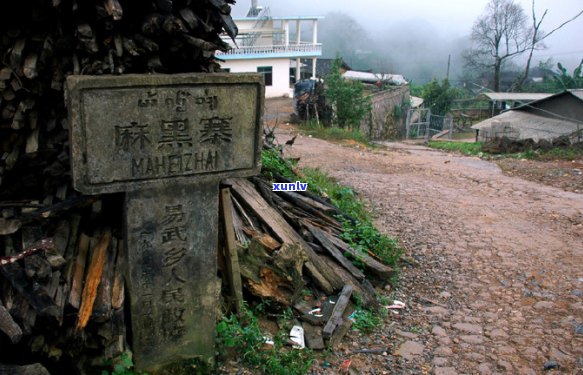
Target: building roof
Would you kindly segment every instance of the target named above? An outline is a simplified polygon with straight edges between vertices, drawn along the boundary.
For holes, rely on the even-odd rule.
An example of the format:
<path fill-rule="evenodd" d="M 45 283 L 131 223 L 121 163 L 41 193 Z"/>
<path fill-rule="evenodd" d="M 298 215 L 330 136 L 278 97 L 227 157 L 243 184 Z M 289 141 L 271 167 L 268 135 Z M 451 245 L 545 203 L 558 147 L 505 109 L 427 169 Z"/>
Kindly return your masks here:
<path fill-rule="evenodd" d="M 320 20 L 325 18 L 324 16 L 320 16 L 316 15 L 317 16 L 269 16 L 269 19 L 278 21 L 283 20 L 291 21 L 296 20 L 302 21 L 303 20 Z M 253 21 L 257 20 L 257 17 L 233 17 L 231 18 L 235 21 Z"/>
<path fill-rule="evenodd" d="M 547 98 L 554 95 L 550 93 L 517 93 L 495 92 L 488 92 L 486 93 L 482 93 L 482 95 L 486 96 L 489 100 L 494 101 L 509 101 L 528 102 L 535 101 Z"/>
<path fill-rule="evenodd" d="M 566 90 L 569 92 L 573 95 L 577 97 L 578 98 L 583 101 L 583 89 L 574 89 L 570 90 Z"/>
<path fill-rule="evenodd" d="M 552 98 L 556 98 L 561 97 L 567 95 L 571 95 L 579 100 L 583 101 L 583 89 L 572 89 L 570 90 L 566 90 L 562 92 L 554 94 L 549 94 L 549 96 L 523 104 L 513 109 L 523 109 L 528 107 L 531 108 L 536 107 L 540 103 Z"/>
<path fill-rule="evenodd" d="M 578 125 L 574 122 L 552 118 L 545 117 L 522 111 L 514 110 L 510 110 L 492 118 L 480 122 L 472 126 L 473 129 L 481 130 L 492 129 L 502 131 L 502 129 L 511 130 L 516 135 L 518 139 L 532 139 L 536 141 L 543 139 L 551 140 L 563 135 L 570 135 L 578 130 Z"/>
<path fill-rule="evenodd" d="M 408 83 L 402 75 L 394 74 L 380 74 L 356 71 L 351 70 L 344 73 L 343 76 L 346 79 L 351 80 L 355 80 L 374 83 L 380 81 L 386 81 L 394 85 L 403 85 Z"/>
<path fill-rule="evenodd" d="M 323 58 L 318 58 L 316 64 L 316 76 L 320 78 L 324 78 L 331 73 L 333 63 L 335 59 Z M 312 60 L 308 58 L 305 62 L 306 70 L 310 72 L 312 71 Z M 351 70 L 351 67 L 347 64 L 341 59 L 341 65 L 343 69 L 347 70 Z"/>

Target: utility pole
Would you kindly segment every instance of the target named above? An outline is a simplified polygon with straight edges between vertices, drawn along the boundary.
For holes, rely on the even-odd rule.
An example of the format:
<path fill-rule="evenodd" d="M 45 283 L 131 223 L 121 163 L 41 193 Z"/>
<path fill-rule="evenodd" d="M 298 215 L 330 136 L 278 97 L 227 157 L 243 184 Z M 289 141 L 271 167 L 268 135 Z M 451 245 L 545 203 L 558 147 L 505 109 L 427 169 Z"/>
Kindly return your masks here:
<path fill-rule="evenodd" d="M 449 81 L 450 68 L 451 62 L 451 54 L 449 54 L 448 57 L 447 72 L 446 77 Z"/>

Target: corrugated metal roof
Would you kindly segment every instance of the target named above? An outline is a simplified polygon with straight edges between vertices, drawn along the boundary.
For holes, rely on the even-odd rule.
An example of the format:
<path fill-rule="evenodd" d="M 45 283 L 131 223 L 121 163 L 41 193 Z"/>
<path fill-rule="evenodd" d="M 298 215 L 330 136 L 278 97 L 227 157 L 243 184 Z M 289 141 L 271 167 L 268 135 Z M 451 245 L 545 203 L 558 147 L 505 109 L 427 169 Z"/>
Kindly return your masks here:
<path fill-rule="evenodd" d="M 482 95 L 487 96 L 490 100 L 495 101 L 532 101 L 544 99 L 549 97 L 554 94 L 548 93 L 483 93 Z"/>
<path fill-rule="evenodd" d="M 571 89 L 573 90 L 568 90 L 569 92 L 581 100 L 583 100 L 583 89 Z"/>
<path fill-rule="evenodd" d="M 366 72 L 354 71 L 350 70 L 345 72 L 342 76 L 346 79 L 351 80 L 357 80 L 367 82 L 387 81 L 391 84 L 396 85 L 403 85 L 407 83 L 407 82 L 403 76 L 398 74 L 378 74 Z"/>
<path fill-rule="evenodd" d="M 491 132 L 496 132 L 511 131 L 513 135 L 520 139 L 532 139 L 536 141 L 543 139 L 551 140 L 563 135 L 569 135 L 578 130 L 578 125 L 574 122 L 539 116 L 528 112 L 511 110 L 494 117 L 480 122 L 472 126 L 472 128 Z"/>

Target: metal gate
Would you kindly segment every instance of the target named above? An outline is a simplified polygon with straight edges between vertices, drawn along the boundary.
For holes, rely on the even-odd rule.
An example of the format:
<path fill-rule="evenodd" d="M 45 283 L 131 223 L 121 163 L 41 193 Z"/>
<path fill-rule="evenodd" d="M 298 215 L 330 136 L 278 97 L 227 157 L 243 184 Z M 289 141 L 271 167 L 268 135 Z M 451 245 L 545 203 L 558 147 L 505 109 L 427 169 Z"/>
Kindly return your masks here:
<path fill-rule="evenodd" d="M 452 116 L 446 116 L 432 115 L 430 109 L 410 109 L 407 114 L 406 125 L 406 138 L 409 139 L 414 138 L 429 139 L 435 136 L 442 137 L 446 135 L 451 139 L 453 131 L 453 120 Z"/>
<path fill-rule="evenodd" d="M 429 128 L 431 112 L 429 109 L 409 109 L 407 113 L 406 124 L 406 139 L 415 138 L 425 138 Z"/>

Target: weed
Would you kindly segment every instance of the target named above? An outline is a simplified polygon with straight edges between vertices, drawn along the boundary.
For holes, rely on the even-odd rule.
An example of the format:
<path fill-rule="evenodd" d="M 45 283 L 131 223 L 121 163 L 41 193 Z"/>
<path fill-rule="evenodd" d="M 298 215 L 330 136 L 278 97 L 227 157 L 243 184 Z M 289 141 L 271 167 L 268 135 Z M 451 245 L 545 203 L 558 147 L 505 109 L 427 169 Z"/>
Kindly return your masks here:
<path fill-rule="evenodd" d="M 111 372 L 106 370 L 102 371 L 101 375 L 148 375 L 144 372 L 133 370 L 134 365 L 133 361 L 129 353 L 125 352 L 120 356 L 115 363 L 111 362 L 107 365 L 113 365 L 113 369 Z"/>
<path fill-rule="evenodd" d="M 294 168 L 298 166 L 293 162 L 287 159 L 282 158 L 278 150 L 274 149 L 267 150 L 263 150 L 261 155 L 262 161 L 262 171 L 270 177 L 273 178 L 273 171 L 287 178 L 292 179 L 296 179 L 297 177 L 296 173 L 294 172 Z"/>
<path fill-rule="evenodd" d="M 416 334 L 421 334 L 423 331 L 423 327 L 421 326 L 415 325 L 417 326 L 412 326 L 409 328 L 409 332 Z"/>
<path fill-rule="evenodd" d="M 382 320 L 380 316 L 369 310 L 363 309 L 365 310 L 357 310 L 353 315 L 354 320 L 352 326 L 353 328 L 358 330 L 363 333 L 367 334 L 371 333 L 382 324 Z"/>
<path fill-rule="evenodd" d="M 429 147 L 441 150 L 453 152 L 457 152 L 466 155 L 470 155 L 481 156 L 482 152 L 481 150 L 482 144 L 481 142 L 469 143 L 465 142 L 429 141 L 428 145 Z"/>
<path fill-rule="evenodd" d="M 368 140 L 360 131 L 356 129 L 352 129 L 335 127 L 325 127 L 316 125 L 312 122 L 301 125 L 300 128 L 304 134 L 311 135 L 318 138 L 322 139 L 331 140 L 353 140 L 365 146 L 370 147 L 371 145 Z"/>
<path fill-rule="evenodd" d="M 343 224 L 343 231 L 340 236 L 344 240 L 353 248 L 359 252 L 365 254 L 370 251 L 383 261 L 386 265 L 396 266 L 398 260 L 403 250 L 397 244 L 396 240 L 392 239 L 387 236 L 380 233 L 369 220 L 365 220 L 353 222 L 344 219 Z"/>
<path fill-rule="evenodd" d="M 492 158 L 496 159 L 504 157 L 510 158 L 536 160 L 546 161 L 553 160 L 571 160 L 583 158 L 583 147 L 575 145 L 574 146 L 556 147 L 549 150 L 544 150 L 540 149 L 534 150 L 529 150 L 517 153 L 497 154 L 492 154 L 481 151 L 482 146 L 482 142 L 471 143 L 463 142 L 429 141 L 428 146 L 432 148 L 438 149 L 451 152 L 457 152 L 466 155 L 472 155 L 487 158 Z"/>
<path fill-rule="evenodd" d="M 259 327 L 257 317 L 246 307 L 242 312 L 241 321 L 234 314 L 223 318 L 217 325 L 216 330 L 219 346 L 236 350 L 245 363 L 258 369 L 260 373 L 279 375 L 290 375 L 307 373 L 314 359 L 312 351 L 308 349 L 298 350 L 286 347 L 287 337 L 287 330 L 280 331 L 274 339 L 274 347 L 267 349 L 263 348 L 265 342 L 265 338 Z M 287 325 L 293 317 L 293 312 L 289 308 L 280 316 L 280 323 Z"/>

